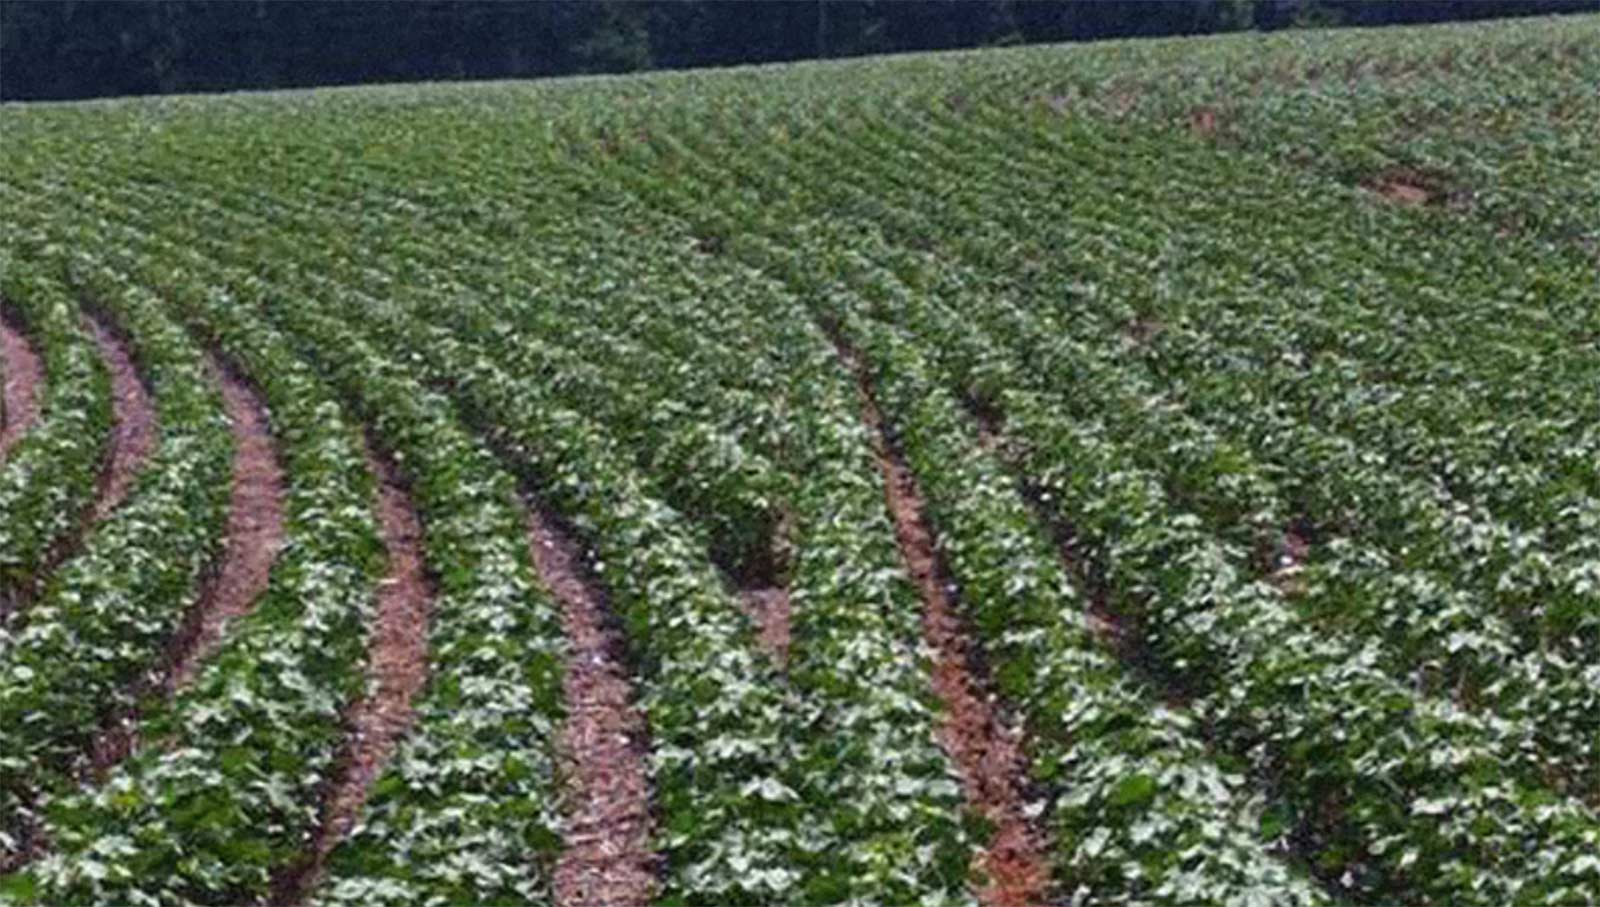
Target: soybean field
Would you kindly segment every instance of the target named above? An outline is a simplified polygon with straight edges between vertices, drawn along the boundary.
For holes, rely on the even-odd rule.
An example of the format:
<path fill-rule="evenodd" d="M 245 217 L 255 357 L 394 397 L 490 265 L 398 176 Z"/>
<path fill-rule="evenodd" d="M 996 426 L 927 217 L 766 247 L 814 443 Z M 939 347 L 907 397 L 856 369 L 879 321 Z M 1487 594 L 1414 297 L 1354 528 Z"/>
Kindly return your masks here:
<path fill-rule="evenodd" d="M 1082 905 L 1597 904 L 1600 878 L 1600 16 L 1462 25 L 1026 47 L 620 77 L 373 87 L 0 106 L 0 904 Z"/>

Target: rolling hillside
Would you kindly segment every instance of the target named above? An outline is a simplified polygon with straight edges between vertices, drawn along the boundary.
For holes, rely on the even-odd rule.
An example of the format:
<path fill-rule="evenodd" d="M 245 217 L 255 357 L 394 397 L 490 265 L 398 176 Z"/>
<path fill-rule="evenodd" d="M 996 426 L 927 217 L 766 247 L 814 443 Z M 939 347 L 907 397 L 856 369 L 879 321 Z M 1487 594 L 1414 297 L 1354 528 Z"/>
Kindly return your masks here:
<path fill-rule="evenodd" d="M 1600 902 L 1600 17 L 1039 47 L 625 77 L 344 89 L 0 107 L 0 315 L 5 387 L 0 437 L 0 903 L 1119 904 L 1579 904 Z"/>

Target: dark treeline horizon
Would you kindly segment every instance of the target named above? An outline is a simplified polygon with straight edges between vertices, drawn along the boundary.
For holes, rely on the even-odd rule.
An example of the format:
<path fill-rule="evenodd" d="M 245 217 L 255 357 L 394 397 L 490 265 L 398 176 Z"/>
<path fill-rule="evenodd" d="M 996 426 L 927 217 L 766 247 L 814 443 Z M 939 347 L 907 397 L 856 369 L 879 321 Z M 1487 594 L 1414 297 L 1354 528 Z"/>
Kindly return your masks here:
<path fill-rule="evenodd" d="M 1598 0 L 444 0 L 0 0 L 0 100 L 61 100 L 114 96 L 433 80 L 519 78 L 728 65 L 988 46 L 1342 25 L 1377 26 L 1600 10 Z"/>

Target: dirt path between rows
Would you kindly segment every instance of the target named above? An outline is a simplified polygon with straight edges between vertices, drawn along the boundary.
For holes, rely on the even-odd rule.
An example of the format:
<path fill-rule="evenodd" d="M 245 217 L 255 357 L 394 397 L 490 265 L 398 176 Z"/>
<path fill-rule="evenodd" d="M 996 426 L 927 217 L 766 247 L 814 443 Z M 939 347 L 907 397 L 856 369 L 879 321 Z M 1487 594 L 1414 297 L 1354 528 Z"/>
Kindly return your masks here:
<path fill-rule="evenodd" d="M 22 330 L 0 308 L 0 350 L 3 354 L 3 407 L 0 411 L 0 462 L 9 451 L 26 433 L 39 417 L 44 376 L 42 364 Z"/>
<path fill-rule="evenodd" d="M 97 498 L 92 506 L 88 520 L 90 526 L 103 520 L 126 499 L 142 465 L 154 450 L 158 429 L 157 415 L 146 387 L 142 382 L 126 345 L 122 339 L 108 324 L 97 317 L 89 316 L 87 322 L 110 375 L 113 407 L 113 431 L 106 464 L 101 475 Z"/>
<path fill-rule="evenodd" d="M 248 613 L 267 586 L 270 570 L 284 541 L 285 504 L 284 474 L 275 449 L 264 403 L 242 379 L 213 358 L 211 370 L 224 398 L 234 444 L 229 510 L 223 549 L 219 559 L 201 585 L 200 593 L 175 633 L 155 671 L 141 683 L 142 692 L 159 691 L 169 697 L 192 679 L 202 663 L 220 644 L 227 623 Z M 129 755 L 137 744 L 137 715 L 125 714 L 112 719 L 90 750 L 90 771 L 99 777 Z"/>
<path fill-rule="evenodd" d="M 864 418 L 885 483 L 886 496 L 904 563 L 922 598 L 924 640 L 934 652 L 933 688 L 945 707 L 939 741 L 958 769 L 967 804 L 994 827 L 989 845 L 976 856 L 976 870 L 985 881 L 978 900 L 987 907 L 1032 907 L 1047 901 L 1050 882 L 1044 835 L 1027 817 L 1027 765 L 1018 734 L 1004 723 L 983 667 L 983 660 L 961 616 L 956 586 L 938 549 L 918 483 L 891 437 L 875 398 L 869 373 L 859 354 L 831 330 L 838 354 L 857 382 Z"/>
<path fill-rule="evenodd" d="M 203 587 L 201 597 L 177 635 L 171 651 L 164 687 L 170 694 L 190 682 L 205 659 L 219 646 L 228 623 L 247 614 L 268 585 L 270 571 L 285 540 L 285 475 L 275 447 L 267 409 L 255 390 L 223 363 L 213 357 L 211 365 L 223 395 L 235 446 L 230 503 L 224 548 L 220 565 Z"/>
<path fill-rule="evenodd" d="M 324 873 L 327 856 L 351 832 L 370 788 L 414 719 L 412 701 L 426 683 L 428 664 L 428 635 L 434 587 L 425 567 L 422 526 L 416 508 L 399 470 L 391 460 L 377 452 L 369 440 L 366 458 L 368 467 L 378 482 L 377 508 L 380 532 L 388 557 L 387 576 L 378 585 L 377 602 L 368 631 L 367 656 L 368 693 L 351 706 L 346 717 L 347 736 L 324 789 L 319 824 L 302 858 L 283 870 L 274 881 L 274 904 L 300 904 Z"/>
<path fill-rule="evenodd" d="M 555 870 L 555 901 L 565 907 L 646 907 L 656 894 L 660 863 L 650 846 L 653 829 L 645 721 L 635 704 L 628 673 L 624 642 L 601 589 L 589 571 L 576 542 L 559 520 L 535 505 L 527 508 L 528 541 L 538 576 L 559 603 L 569 649 L 562 684 L 567 717 L 559 733 L 560 769 L 566 780 L 568 797 L 564 805 L 564 848 Z"/>

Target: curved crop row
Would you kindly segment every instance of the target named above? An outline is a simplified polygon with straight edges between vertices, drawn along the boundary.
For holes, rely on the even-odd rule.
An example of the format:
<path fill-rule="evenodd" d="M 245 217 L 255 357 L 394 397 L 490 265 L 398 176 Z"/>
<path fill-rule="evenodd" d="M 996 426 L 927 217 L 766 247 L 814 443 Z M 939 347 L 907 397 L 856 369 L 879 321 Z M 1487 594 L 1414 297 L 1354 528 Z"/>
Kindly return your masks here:
<path fill-rule="evenodd" d="M 142 677 L 151 670 L 197 594 L 201 575 L 216 553 L 227 506 L 232 448 L 218 393 L 205 374 L 203 359 L 151 296 L 127 285 L 121 275 L 105 267 L 74 275 L 126 333 L 150 385 L 162 427 L 161 443 L 127 502 L 98 527 L 84 549 L 64 565 L 0 644 L 0 714 L 11 744 L 0 766 L 0 783 L 8 815 L 25 817 L 87 770 L 92 743 L 114 717 L 137 709 Z M 23 791 L 35 802 L 14 799 Z"/>
<path fill-rule="evenodd" d="M 981 605 L 973 617 L 989 642 L 1010 625 L 1017 637 L 1031 637 L 1031 647 L 996 666 L 1003 685 L 1028 707 L 1024 714 L 1041 735 L 1034 748 L 1042 782 L 1062 786 L 1064 802 L 1047 816 L 1061 840 L 1055 870 L 1062 886 L 1098 898 L 1172 897 L 1247 901 L 1270 890 L 1312 902 L 1318 897 L 1304 882 L 1297 882 L 1252 839 L 1250 826 L 1236 814 L 1239 781 L 1226 781 L 1175 719 L 1147 712 L 1117 666 L 1099 653 L 1088 635 L 1070 586 L 1037 534 L 1027 535 L 1027 514 L 989 465 L 987 495 L 975 496 L 984 486 L 966 484 L 967 472 L 946 483 L 945 471 L 973 462 L 969 449 L 961 451 L 958 419 L 955 437 L 944 437 L 944 465 L 917 458 L 935 438 L 919 435 L 908 450 L 922 478 L 932 477 L 935 511 L 942 524 L 952 516 L 955 533 L 947 538 L 947 554 L 964 589 Z M 1136 726 L 1151 737 L 1148 743 L 1135 736 L 1087 739 L 1068 752 L 1062 716 L 1053 706 L 1066 702 L 1064 690 L 1093 695 L 1110 726 L 1131 713 L 1142 716 Z M 837 291 L 827 277 L 839 256 L 814 240 L 803 252 L 768 248 L 768 265 L 808 296 L 826 300 Z M 878 373 L 893 402 L 892 416 L 921 397 L 929 407 L 937 404 L 934 386 L 904 387 L 916 374 L 903 352 Z M 986 525 L 948 507 L 957 486 L 967 507 L 1010 508 L 1009 519 Z M 1122 772 L 1138 754 L 1149 756 L 1151 773 Z M 849 309 L 824 303 L 828 317 L 849 317 Z M 1061 776 L 1069 765 L 1097 780 L 1087 787 L 1085 775 Z M 1147 807 L 1147 824 L 1123 824 Z M 745 233 L 741 243 L 760 243 L 759 233 Z M 1192 862 L 1200 851 L 1211 854 L 1212 861 Z M 1002 608 L 1000 602 L 1016 602 L 1015 611 Z M 1003 557 L 1001 565 L 976 559 Z M 1009 529 L 1022 535 L 995 535 Z M 1040 685 L 1016 688 L 1026 680 Z"/>
<path fill-rule="evenodd" d="M 608 443 L 558 409 L 545 409 L 514 385 L 478 368 L 447 372 L 458 391 L 471 387 L 481 396 L 459 396 L 470 416 L 482 405 L 516 406 L 511 418 L 495 418 L 489 437 L 552 505 L 576 516 L 578 527 L 598 540 L 601 577 L 615 593 L 632 638 L 649 661 L 642 705 L 650 719 L 657 799 L 666 822 L 663 846 L 681 890 L 708 897 L 745 890 L 766 897 L 792 886 L 791 857 L 795 842 L 793 769 L 785 766 L 795 735 L 781 682 L 761 679 L 769 672 L 734 607 L 694 554 L 692 539 L 672 524 L 680 519 L 640 492 L 641 484 L 624 466 L 597 459 Z M 292 320 L 294 342 L 320 350 L 329 362 L 344 361 L 331 350 L 365 348 L 328 342 L 330 336 L 356 342 L 343 318 L 328 317 L 306 304 L 282 311 L 263 299 L 264 310 Z M 372 864 L 358 854 L 348 865 L 335 853 L 334 866 L 346 865 L 359 890 L 362 876 L 373 880 L 364 893 L 393 891 L 381 868 L 365 877 Z M 461 883 L 455 869 L 439 876 L 405 878 L 401 893 Z M 704 827 L 722 828 L 720 842 L 687 832 Z M 475 864 L 495 878 L 505 874 L 487 861 Z M 599 499 L 591 469 L 604 478 Z M 711 713 L 693 704 L 716 702 Z M 479 843 L 496 845 L 492 832 Z"/>
<path fill-rule="evenodd" d="M 931 739 L 926 712 L 918 715 L 921 683 L 900 666 L 913 666 L 907 646 L 916 633 L 904 621 L 912 612 L 905 589 L 891 581 L 894 559 L 892 549 L 880 547 L 876 553 L 851 554 L 861 540 L 889 537 L 878 502 L 856 481 L 846 479 L 836 487 L 855 496 L 858 517 L 847 520 L 838 499 L 816 499 L 818 517 L 796 521 L 796 549 L 801 553 L 794 593 L 809 603 L 803 628 L 815 628 L 815 645 L 804 645 L 812 631 L 802 630 L 804 658 L 791 665 L 791 676 L 836 704 L 821 721 L 846 723 L 853 738 L 879 738 L 878 745 L 861 745 L 854 770 L 837 766 L 815 777 L 807 786 L 823 785 L 806 799 L 829 804 L 824 814 L 840 836 L 872 842 L 870 850 L 861 850 L 860 862 L 832 870 L 819 863 L 804 870 L 802 884 L 815 894 L 892 885 L 913 861 L 928 864 L 916 873 L 947 888 L 960 888 L 965 859 L 961 836 L 946 817 L 946 831 L 938 832 L 932 805 L 949 812 L 954 791 L 931 748 Z M 902 615 L 883 625 L 852 603 L 876 599 L 898 602 L 892 612 Z M 923 818 L 914 835 L 894 828 L 904 809 L 899 800 L 916 805 Z M 875 652 L 844 688 L 837 680 L 838 659 L 856 660 Z M 868 758 L 888 751 L 903 753 L 904 768 L 886 769 Z M 458 296 L 453 306 L 438 306 L 433 317 L 461 321 L 449 309 L 465 310 Z M 827 520 L 827 540 L 810 544 L 811 524 Z M 839 573 L 837 558 L 852 564 L 865 557 L 862 567 Z M 813 759 L 823 764 L 837 763 L 839 754 L 818 753 Z M 388 343 L 415 343 L 401 335 L 387 335 Z M 927 852 L 927 841 L 942 841 L 938 852 Z M 861 584 L 882 584 L 881 592 Z M 832 362 L 824 356 L 820 361 L 825 370 Z"/>
<path fill-rule="evenodd" d="M 336 404 L 278 337 L 219 289 L 208 289 L 181 265 L 152 268 L 147 257 L 136 272 L 191 329 L 254 379 L 267 401 L 288 478 L 288 542 L 255 609 L 235 623 L 224 643 L 190 686 L 145 721 L 147 745 L 115 769 L 104 784 L 54 801 L 46 823 L 56 851 L 10 886 L 44 902 L 222 899 L 236 901 L 268 892 L 275 871 L 293 859 L 316 822 L 319 786 L 341 740 L 342 710 L 359 689 L 363 630 L 383 552 L 369 506 L 373 482 L 362 461 L 358 439 Z"/>
<path fill-rule="evenodd" d="M 1316 588 L 1318 608 L 1336 610 L 1342 624 L 1382 632 L 1391 644 L 1389 666 L 1396 675 L 1409 675 L 1419 663 L 1431 666 L 1438 689 L 1472 685 L 1466 697 L 1537 728 L 1542 750 L 1582 790 L 1593 748 L 1584 729 L 1591 725 L 1597 698 L 1579 676 L 1565 682 L 1567 662 L 1561 657 L 1524 651 L 1511 628 L 1448 586 L 1455 573 L 1436 566 L 1434 576 L 1375 568 L 1373 559 L 1347 547 L 1334 547 L 1336 557 L 1325 563 L 1319 551 L 1304 576 Z M 1166 471 L 1165 485 L 1184 506 L 1206 516 L 1217 532 L 1231 533 L 1246 550 L 1259 549 L 1295 517 L 1288 501 L 1308 502 L 1306 492 L 1280 498 L 1275 477 L 1252 463 L 1249 450 L 1233 445 L 1158 400 L 1158 394 L 1115 359 L 1117 347 L 1102 339 L 1098 346 L 1073 339 L 1080 325 L 1071 319 L 1054 320 L 1041 305 L 1024 311 L 1006 299 L 989 297 L 983 305 L 949 313 L 947 320 L 971 324 L 971 313 L 1018 351 L 1020 369 L 990 355 L 984 380 L 991 386 L 1032 386 L 1060 394 L 1061 405 L 1084 418 L 1101 419 L 1140 455 L 1139 461 Z M 928 287 L 929 300 L 955 300 L 979 292 L 975 274 L 955 272 Z M 921 273 L 946 274 L 946 265 L 887 252 L 887 260 Z M 1383 609 L 1384 603 L 1422 597 L 1438 602 L 1434 607 L 1414 607 L 1402 615 Z M 929 318 L 927 304 L 917 303 L 913 319 L 903 301 L 897 317 L 925 326 Z M 966 329 L 955 328 L 938 343 L 970 346 Z M 1396 504 L 1417 500 L 1417 496 L 1393 489 L 1377 498 Z M 1327 450 L 1327 443 L 1300 445 L 1302 460 L 1310 450 Z M 1346 465 L 1323 473 L 1345 477 L 1355 471 Z M 782 173 L 780 162 L 770 162 L 763 173 Z M 1300 437 L 1292 428 L 1278 428 L 1279 436 Z M 1364 624 L 1355 624 L 1357 612 L 1371 615 Z M 837 194 L 842 182 L 830 180 L 828 187 Z M 1193 375 L 1190 386 L 1204 385 L 1201 375 Z M 1372 492 L 1351 497 L 1370 499 Z"/>
<path fill-rule="evenodd" d="M 101 462 L 109 440 L 112 420 L 109 380 L 73 297 L 47 263 L 12 260 L 6 269 L 0 291 L 38 344 L 44 364 L 47 389 L 43 399 L 41 420 L 9 454 L 0 470 L 0 509 L 7 517 L 0 525 L 0 621 L 6 621 L 26 589 L 31 589 L 49 550 L 72 531 L 94 497 Z"/>
<path fill-rule="evenodd" d="M 1468 882 L 1457 878 L 1460 871 L 1454 861 L 1460 838 L 1443 837 L 1434 839 L 1434 846 L 1423 846 L 1415 853 L 1394 854 L 1389 858 L 1402 860 L 1404 868 L 1390 876 L 1387 882 L 1381 880 L 1355 879 L 1356 885 L 1398 884 L 1402 892 L 1412 885 L 1440 885 L 1444 891 L 1469 891 L 1484 885 L 1500 885 L 1503 892 L 1523 892 L 1542 889 L 1560 891 L 1563 884 L 1577 887 L 1565 890 L 1582 891 L 1585 877 L 1590 871 L 1583 862 L 1558 857 L 1564 847 L 1570 857 L 1592 834 L 1586 814 L 1570 804 L 1563 806 L 1550 805 L 1547 809 L 1534 809 L 1539 795 L 1536 791 L 1508 796 L 1493 785 L 1469 785 L 1459 795 L 1439 799 L 1454 808 L 1498 812 L 1507 809 L 1522 811 L 1523 821 L 1532 823 L 1553 847 L 1540 861 L 1519 866 L 1515 859 L 1507 862 L 1512 871 L 1501 873 L 1487 868 L 1465 876 Z M 1436 706 L 1417 702 L 1414 697 L 1368 670 L 1342 679 L 1337 672 L 1342 667 L 1348 675 L 1362 659 L 1347 657 L 1338 653 L 1338 645 L 1317 637 L 1316 642 L 1323 650 L 1316 658 L 1325 658 L 1326 670 L 1331 672 L 1324 681 L 1316 681 L 1314 672 L 1302 678 L 1297 671 L 1284 676 L 1303 686 L 1308 683 L 1320 682 L 1328 684 L 1328 696 L 1323 700 L 1332 709 L 1338 703 L 1375 702 L 1398 696 L 1397 702 L 1413 703 L 1406 708 L 1421 710 L 1419 731 L 1436 733 L 1455 738 L 1455 748 L 1465 762 L 1494 760 L 1511 751 L 1493 744 L 1495 733 L 1484 734 L 1491 728 L 1489 724 L 1467 720 L 1446 712 L 1441 713 Z M 1359 779 L 1368 760 L 1360 757 L 1347 760 L 1334 760 L 1332 766 L 1318 765 L 1319 771 L 1351 772 L 1347 789 L 1359 806 L 1351 807 L 1351 812 L 1363 812 L 1362 821 L 1375 849 L 1382 849 L 1385 843 L 1396 838 L 1396 828 L 1409 828 L 1416 820 L 1409 818 L 1408 807 L 1367 792 Z M 1251 615 L 1246 619 L 1279 622 L 1273 632 L 1296 633 L 1294 621 L 1283 622 L 1287 614 L 1276 606 L 1268 606 L 1259 587 L 1243 586 L 1236 602 L 1219 593 L 1216 608 L 1239 609 L 1233 613 Z M 1372 725 L 1378 739 L 1370 740 L 1355 739 L 1344 745 L 1347 752 L 1360 753 L 1363 747 L 1397 748 L 1402 767 L 1409 764 L 1411 772 L 1422 768 L 1422 754 L 1395 737 L 1385 743 L 1382 738 L 1389 735 L 1388 717 Z M 1387 861 L 1380 854 L 1365 854 L 1347 840 L 1321 844 L 1323 869 L 1333 866 L 1358 866 L 1370 860 L 1378 867 Z M 1253 670 L 1267 670 L 1263 665 L 1251 661 L 1257 654 L 1251 651 L 1243 666 L 1215 656 L 1174 659 L 1180 671 L 1191 665 L 1224 672 L 1243 671 L 1247 679 Z M 1200 582 L 1205 569 L 1225 569 L 1226 555 L 1219 549 L 1212 554 L 1206 555 L 1193 567 L 1167 567 L 1188 582 Z M 1118 514 L 1114 511 L 1102 514 L 1102 519 L 1114 520 L 1108 526 L 1136 527 L 1149 525 L 1148 533 L 1161 524 L 1158 511 Z M 1138 536 L 1134 551 L 1142 551 L 1144 545 L 1159 546 L 1161 540 L 1171 535 L 1190 540 L 1201 538 L 1194 530 L 1171 527 L 1147 540 Z M 1425 773 L 1411 782 L 1440 792 L 1450 790 L 1457 782 L 1447 775 L 1429 778 Z M 1173 618 L 1151 623 L 1166 633 L 1168 628 L 1188 630 L 1191 624 Z M 1119 555 L 1127 543 L 1121 540 L 1122 530 L 1108 530 L 1105 544 L 1112 545 Z M 1141 559 L 1138 565 L 1154 579 L 1161 576 L 1155 565 L 1167 563 L 1153 558 L 1148 561 Z M 1329 731 L 1335 724 L 1313 722 L 1307 729 L 1315 735 Z M 1296 779 L 1315 777 L 1315 772 L 1305 765 L 1302 771 L 1289 771 L 1287 776 Z M 1254 709 L 1266 708 L 1275 698 L 1264 695 L 1250 704 Z M 1318 807 L 1298 814 L 1305 822 L 1319 815 Z M 934 342 L 939 348 L 949 348 L 957 334 Z M 1370 684 L 1374 693 L 1364 696 L 1351 688 Z M 1186 647 L 1199 641 L 1191 632 L 1181 636 Z M 1487 854 L 1501 853 L 1499 844 L 1488 844 Z M 1350 715 L 1335 719 L 1330 716 L 1327 721 L 1348 724 Z M 1263 764 L 1260 768 L 1275 777 L 1280 775 L 1278 771 Z M 1283 651 L 1303 651 L 1304 647 L 1297 642 Z M 1217 582 L 1235 583 L 1237 579 L 1222 580 L 1229 572 L 1218 574 Z M 1414 870 L 1407 872 L 1417 860 L 1430 860 Z M 1184 586 L 1168 587 L 1181 595 Z M 1246 633 L 1245 640 L 1252 644 L 1253 637 Z M 964 327 L 951 326 L 955 331 L 966 331 Z M 1569 872 L 1563 881 L 1558 873 Z M 1274 668 L 1265 677 L 1276 676 Z M 1466 884 L 1464 889 L 1455 889 L 1457 884 Z M 1452 834 L 1460 835 L 1461 824 Z M 1417 837 L 1418 842 L 1428 841 L 1426 837 Z M 1157 599 L 1158 605 L 1164 606 L 1164 599 Z M 1204 690 L 1207 684 L 1201 683 L 1196 686 Z M 1210 602 L 1214 597 L 1209 595 L 1203 600 Z M 1240 689 L 1236 680 L 1231 688 Z M 1086 500 L 1081 506 L 1092 507 Z M 1192 576 L 1189 570 L 1201 571 Z M 1250 732 L 1259 735 L 1261 729 Z"/>
<path fill-rule="evenodd" d="M 1243 777 L 1222 769 L 1198 740 L 1192 715 L 1155 703 L 1105 649 L 1089 626 L 1088 603 L 1065 574 L 1056 554 L 995 457 L 971 449 L 972 427 L 952 398 L 933 381 L 914 346 L 881 327 L 858 321 L 851 325 L 873 353 L 875 380 L 943 532 L 945 554 L 965 595 L 980 604 L 971 611 L 1002 691 L 1028 721 L 1035 778 L 1053 797 L 1044 817 L 1055 834 L 1058 884 L 1076 897 L 1101 902 L 1165 901 L 1245 904 L 1264 897 L 1279 903 L 1321 904 L 1326 898 L 1271 851 L 1262 833 L 1261 803 L 1245 794 Z"/>

